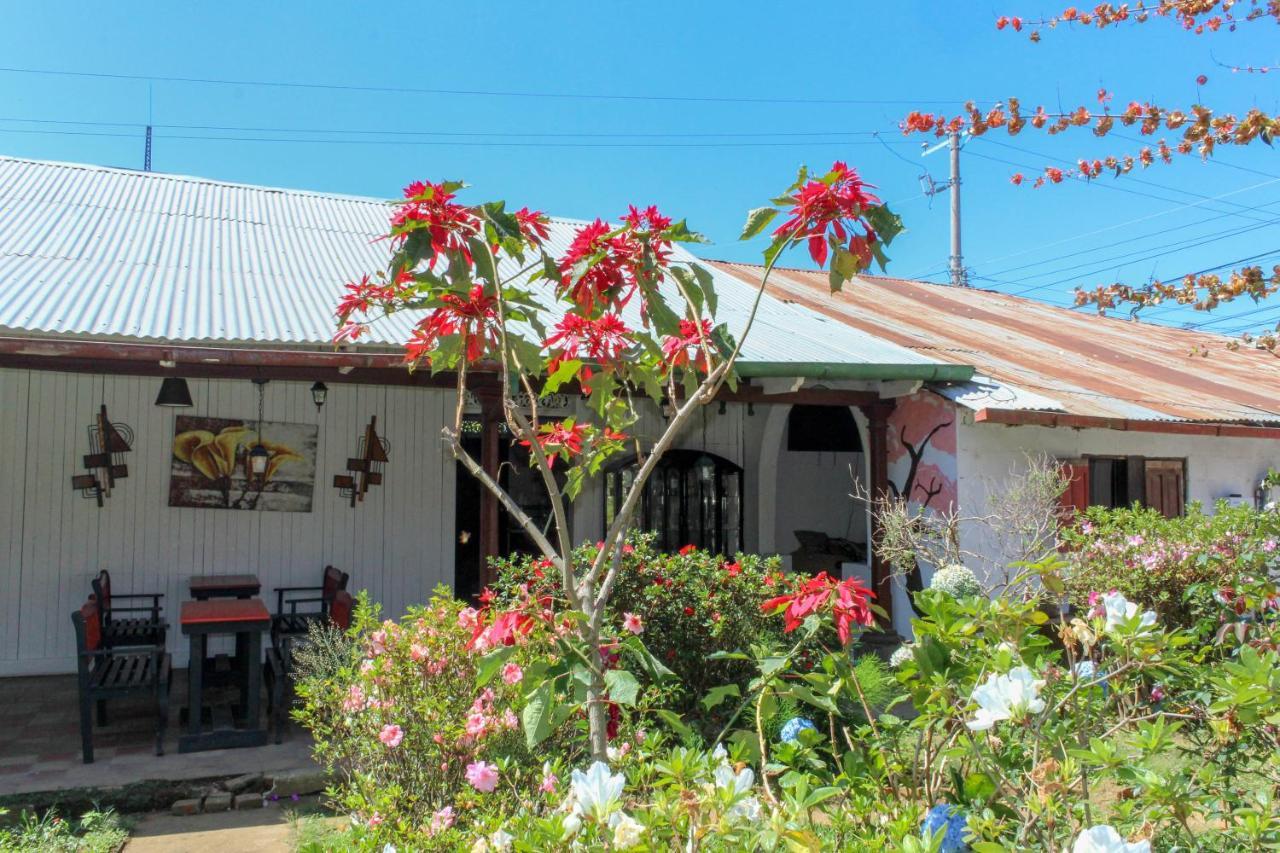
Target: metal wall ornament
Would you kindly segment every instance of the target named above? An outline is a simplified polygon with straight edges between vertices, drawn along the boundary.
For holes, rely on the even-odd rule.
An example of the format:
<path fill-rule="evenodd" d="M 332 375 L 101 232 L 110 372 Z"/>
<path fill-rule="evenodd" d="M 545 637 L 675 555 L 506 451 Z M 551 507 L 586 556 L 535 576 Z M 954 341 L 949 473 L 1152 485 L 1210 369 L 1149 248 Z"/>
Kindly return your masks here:
<path fill-rule="evenodd" d="M 354 508 L 358 502 L 362 502 L 370 487 L 384 484 L 384 467 L 388 459 L 390 445 L 386 439 L 378 435 L 376 429 L 376 416 L 372 416 L 358 445 L 358 457 L 347 459 L 347 473 L 335 475 L 333 484 L 339 491 L 342 496 L 348 498 L 350 506 Z"/>
<path fill-rule="evenodd" d="M 87 474 L 73 475 L 71 479 L 72 488 L 80 491 L 84 498 L 96 500 L 98 507 L 104 507 L 104 498 L 109 497 L 118 480 L 128 477 L 128 468 L 124 461 L 124 454 L 131 451 L 135 433 L 129 425 L 122 423 L 113 423 L 108 416 L 107 407 L 103 404 L 95 422 L 87 427 L 90 452 L 83 457 L 83 466 L 89 470 Z"/>

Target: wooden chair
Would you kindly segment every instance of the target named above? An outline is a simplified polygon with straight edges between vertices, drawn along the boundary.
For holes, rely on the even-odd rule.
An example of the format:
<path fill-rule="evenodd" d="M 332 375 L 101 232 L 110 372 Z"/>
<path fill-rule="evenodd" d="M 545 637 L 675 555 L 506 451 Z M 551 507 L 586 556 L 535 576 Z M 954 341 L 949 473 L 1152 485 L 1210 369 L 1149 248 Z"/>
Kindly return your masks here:
<path fill-rule="evenodd" d="M 91 599 L 71 615 L 76 634 L 81 739 L 84 764 L 93 763 L 93 705 L 97 705 L 98 725 L 107 725 L 106 700 L 140 694 L 149 694 L 154 696 L 157 718 L 155 755 L 164 755 L 163 742 L 168 720 L 168 705 L 171 682 L 171 661 L 163 646 L 107 647 L 100 629 L 99 601 Z"/>
<path fill-rule="evenodd" d="M 294 693 L 293 649 L 296 642 L 302 642 L 306 638 L 292 637 L 282 637 L 267 650 L 267 657 L 264 667 L 264 675 L 268 690 L 268 715 L 275 727 L 275 743 L 282 743 L 283 731 L 289 708 L 293 705 Z M 344 590 L 337 590 L 329 608 L 328 621 L 336 628 L 345 632 L 349 629 L 354 602 L 352 595 Z"/>
<path fill-rule="evenodd" d="M 350 575 L 331 566 L 325 566 L 321 585 L 305 587 L 276 587 L 277 605 L 271 628 L 273 644 L 282 638 L 305 635 L 311 622 L 327 617 L 332 602 L 336 593 L 346 589 Z M 299 605 L 316 606 L 299 612 Z"/>
<path fill-rule="evenodd" d="M 160 614 L 162 593 L 128 594 L 113 593 L 109 571 L 102 570 L 91 583 L 98 606 L 99 628 L 103 646 L 110 649 L 119 646 L 164 646 L 167 626 Z M 134 600 L 150 600 L 149 606 L 138 606 L 127 603 Z M 125 606 L 119 605 L 121 601 L 127 602 Z M 143 614 L 122 616 L 118 614 Z"/>

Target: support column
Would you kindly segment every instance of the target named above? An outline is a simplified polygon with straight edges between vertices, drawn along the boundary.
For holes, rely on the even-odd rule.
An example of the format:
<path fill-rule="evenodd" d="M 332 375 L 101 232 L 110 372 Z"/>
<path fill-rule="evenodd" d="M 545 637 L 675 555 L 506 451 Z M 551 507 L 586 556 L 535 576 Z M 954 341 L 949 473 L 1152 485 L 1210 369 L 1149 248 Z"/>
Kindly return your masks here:
<path fill-rule="evenodd" d="M 888 419 L 895 406 L 894 400 L 887 400 L 862 408 L 868 422 L 870 465 L 870 494 L 873 501 L 871 513 L 871 528 L 868 542 L 871 560 L 872 587 L 876 597 L 875 602 L 888 613 L 888 624 L 881 627 L 891 633 L 893 629 L 893 594 L 891 568 L 880 553 L 879 542 L 881 525 L 878 502 L 892 494 L 888 473 L 887 443 L 888 439 Z"/>
<path fill-rule="evenodd" d="M 496 389 L 478 389 L 474 391 L 481 407 L 481 465 L 486 474 L 496 482 L 500 482 L 500 427 L 503 420 L 501 408 L 501 398 Z M 480 492 L 479 544 L 479 584 L 481 589 L 493 583 L 497 577 L 489 563 L 490 558 L 499 556 L 500 547 L 499 535 L 500 515 L 500 506 L 496 495 L 486 487 L 481 487 Z"/>

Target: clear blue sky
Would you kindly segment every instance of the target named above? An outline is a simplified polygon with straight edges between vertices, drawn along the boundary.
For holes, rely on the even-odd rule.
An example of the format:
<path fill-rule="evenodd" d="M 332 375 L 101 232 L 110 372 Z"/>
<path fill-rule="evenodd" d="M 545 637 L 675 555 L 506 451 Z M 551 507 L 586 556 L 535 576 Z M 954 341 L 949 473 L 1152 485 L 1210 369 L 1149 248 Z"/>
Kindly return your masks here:
<path fill-rule="evenodd" d="M 925 169 L 941 182 L 947 176 L 945 152 L 921 159 L 918 138 L 903 140 L 896 123 L 909 109 L 955 110 L 969 97 L 986 103 L 1016 95 L 1026 104 L 1092 105 L 1099 86 L 1114 92 L 1116 103 L 1147 99 L 1183 106 L 1202 98 L 1217 109 L 1278 108 L 1280 76 L 1233 75 L 1213 62 L 1275 62 L 1276 24 L 1264 19 L 1240 31 L 1195 37 L 1164 21 L 1106 32 L 1058 30 L 1038 45 L 992 26 L 996 14 L 1047 14 L 1056 4 L 811 2 L 437 3 L 288 2 L 12 4 L 0 34 L 0 67 L 117 75 L 561 95 L 646 96 L 642 99 L 407 93 L 62 76 L 0 71 L 0 154 L 140 168 L 143 124 L 157 125 L 153 169 L 220 179 L 387 197 L 412 178 L 463 178 L 476 199 L 499 197 L 574 218 L 616 217 L 628 202 L 656 203 L 712 237 L 706 256 L 753 261 L 760 247 L 735 242 L 744 214 L 790 182 L 799 163 L 820 167 L 844 158 L 880 187 L 910 229 L 893 247 L 890 274 L 943 280 L 948 247 L 947 198 L 923 199 L 918 178 Z M 1280 156 L 1265 147 L 1224 151 L 1214 164 L 1190 158 L 1126 178 L 1035 190 L 1010 186 L 1008 175 L 1060 159 L 1137 151 L 1133 138 L 1097 142 L 1085 132 L 1050 138 L 1038 134 L 973 140 L 964 153 L 964 249 L 977 284 L 1067 304 L 1072 285 L 1172 277 L 1263 253 L 1266 265 L 1280 262 Z M 1280 319 L 1280 301 L 1262 311 L 1243 304 L 1211 318 L 1166 308 L 1151 317 L 1173 322 L 1214 322 L 1213 331 L 1234 331 L 1247 323 L 1223 318 L 1254 310 L 1248 320 Z M 1203 72 L 1210 80 L 1198 95 L 1195 78 Z"/>

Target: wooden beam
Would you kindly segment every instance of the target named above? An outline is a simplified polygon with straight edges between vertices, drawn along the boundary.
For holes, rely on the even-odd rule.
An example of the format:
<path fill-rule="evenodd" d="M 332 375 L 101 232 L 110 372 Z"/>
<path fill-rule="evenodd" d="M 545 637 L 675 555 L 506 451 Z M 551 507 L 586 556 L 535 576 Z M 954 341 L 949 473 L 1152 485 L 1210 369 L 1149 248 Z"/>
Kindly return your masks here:
<path fill-rule="evenodd" d="M 893 627 L 893 594 L 891 568 L 884 559 L 879 548 L 881 522 L 877 508 L 879 502 L 891 496 L 888 474 L 888 419 L 895 406 L 894 400 L 879 401 L 862 409 L 868 421 L 870 464 L 870 494 L 872 499 L 871 528 L 868 545 L 871 559 L 872 588 L 876 595 L 875 602 L 889 614 L 888 624 L 883 627 L 892 633 Z"/>
<path fill-rule="evenodd" d="M 796 391 L 779 393 L 767 393 L 759 386 L 741 385 L 735 392 L 724 388 L 715 399 L 738 403 L 748 403 L 764 405 L 824 405 L 869 407 L 883 402 L 877 392 L 871 391 L 809 388 L 802 388 Z"/>

